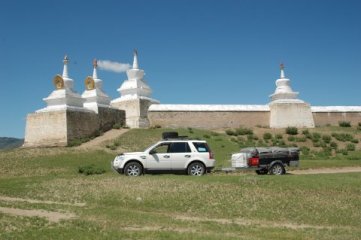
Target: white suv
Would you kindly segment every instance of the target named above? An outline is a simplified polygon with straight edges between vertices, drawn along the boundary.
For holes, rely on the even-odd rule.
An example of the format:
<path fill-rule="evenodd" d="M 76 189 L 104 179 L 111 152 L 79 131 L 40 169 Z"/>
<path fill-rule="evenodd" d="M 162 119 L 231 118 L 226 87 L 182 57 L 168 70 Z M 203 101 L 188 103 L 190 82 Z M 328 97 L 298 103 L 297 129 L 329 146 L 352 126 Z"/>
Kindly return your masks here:
<path fill-rule="evenodd" d="M 200 140 L 194 140 L 182 139 L 176 138 L 178 139 L 167 139 L 160 141 L 149 147 L 143 152 L 133 152 L 121 154 L 115 157 L 111 164 L 112 168 L 118 172 L 123 173 L 128 176 L 138 176 L 146 172 L 152 172 L 169 171 L 174 172 L 181 171 L 193 176 L 200 176 L 212 170 L 215 165 L 215 160 L 211 151 L 206 141 Z"/>

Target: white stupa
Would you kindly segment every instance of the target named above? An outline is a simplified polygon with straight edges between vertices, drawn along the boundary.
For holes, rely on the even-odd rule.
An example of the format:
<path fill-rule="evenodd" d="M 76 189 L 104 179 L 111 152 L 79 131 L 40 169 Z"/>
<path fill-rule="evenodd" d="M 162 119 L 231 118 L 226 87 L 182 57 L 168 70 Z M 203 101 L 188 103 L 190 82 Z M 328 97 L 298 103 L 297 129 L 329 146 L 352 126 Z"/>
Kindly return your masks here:
<path fill-rule="evenodd" d="M 293 101 L 295 100 L 303 102 L 302 100 L 297 99 L 299 93 L 292 90 L 290 84 L 290 79 L 286 78 L 285 76 L 284 69 L 284 65 L 282 64 L 281 63 L 280 68 L 281 71 L 280 78 L 276 80 L 276 85 L 277 87 L 274 93 L 275 94 L 270 95 L 271 100 L 274 101 L 278 101 L 276 100 L 283 101 Z"/>
<path fill-rule="evenodd" d="M 109 96 L 104 93 L 102 87 L 102 80 L 98 78 L 97 69 L 97 61 L 95 58 L 93 61 L 93 73 L 92 77 L 88 76 L 85 80 L 85 86 L 86 90 L 83 92 L 82 97 L 85 101 L 84 104 L 84 108 L 91 110 L 97 113 L 98 113 L 98 108 L 100 107 L 109 108 L 110 104 L 110 100 Z"/>
<path fill-rule="evenodd" d="M 138 60 L 138 55 L 136 50 L 134 50 L 134 56 L 132 69 L 127 70 L 127 75 L 128 79 L 123 82 L 123 83 L 117 91 L 120 93 L 121 97 L 112 101 L 113 103 L 132 99 L 146 99 L 152 101 L 159 102 L 151 98 L 151 94 L 152 92 L 151 88 L 147 85 L 145 80 L 143 78 L 145 74 L 143 69 L 139 69 Z"/>
<path fill-rule="evenodd" d="M 64 64 L 63 72 L 62 76 L 60 75 L 56 75 L 53 80 L 56 89 L 46 98 L 43 99 L 48 106 L 35 112 L 41 112 L 54 111 L 71 109 L 76 110 L 84 110 L 83 105 L 84 101 L 80 95 L 73 90 L 73 86 L 74 84 L 73 80 L 69 77 L 68 70 L 68 65 L 69 59 L 66 55 L 63 60 Z"/>
<path fill-rule="evenodd" d="M 111 106 L 115 108 L 125 110 L 126 112 L 126 123 L 130 128 L 149 127 L 149 122 L 147 117 L 148 109 L 151 104 L 157 104 L 160 102 L 151 98 L 152 91 L 143 78 L 145 74 L 143 70 L 139 68 L 138 59 L 138 54 L 136 50 L 134 50 L 134 54 L 133 65 L 131 69 L 127 70 L 127 75 L 128 79 L 123 82 L 119 89 L 116 90 L 122 95 L 118 98 L 111 101 Z"/>
<path fill-rule="evenodd" d="M 280 69 L 281 71 L 280 78 L 276 80 L 276 89 L 274 93 L 270 95 L 271 101 L 269 105 L 270 109 L 270 127 L 273 128 L 300 127 L 312 128 L 315 126 L 311 109 L 310 105 L 302 100 L 297 98 L 299 93 L 293 91 L 290 85 L 290 79 L 285 77 L 284 66 L 285 65 L 281 64 Z"/>

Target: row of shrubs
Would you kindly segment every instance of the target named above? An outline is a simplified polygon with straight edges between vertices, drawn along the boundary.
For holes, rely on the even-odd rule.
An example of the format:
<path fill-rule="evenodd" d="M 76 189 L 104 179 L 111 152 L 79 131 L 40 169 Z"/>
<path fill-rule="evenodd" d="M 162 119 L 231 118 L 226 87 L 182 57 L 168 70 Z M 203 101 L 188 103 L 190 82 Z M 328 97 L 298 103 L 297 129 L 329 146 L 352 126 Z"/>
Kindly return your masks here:
<path fill-rule="evenodd" d="M 340 121 L 339 124 L 340 127 L 352 127 L 351 122 L 347 121 Z M 360 121 L 357 125 L 357 129 L 360 130 L 361 130 L 361 123 Z"/>

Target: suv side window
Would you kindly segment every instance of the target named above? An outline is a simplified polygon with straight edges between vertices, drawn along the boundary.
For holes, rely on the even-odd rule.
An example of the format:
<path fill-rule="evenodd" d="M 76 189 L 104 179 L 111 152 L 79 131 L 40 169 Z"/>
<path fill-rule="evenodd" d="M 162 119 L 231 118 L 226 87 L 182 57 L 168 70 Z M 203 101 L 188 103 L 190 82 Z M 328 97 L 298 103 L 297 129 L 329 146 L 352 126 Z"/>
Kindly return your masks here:
<path fill-rule="evenodd" d="M 170 146 L 169 153 L 182 153 L 191 152 L 190 148 L 187 142 L 173 142 Z"/>
<path fill-rule="evenodd" d="M 192 142 L 194 146 L 197 150 L 199 152 L 209 152 L 209 148 L 207 144 L 208 143 L 200 142 Z"/>
<path fill-rule="evenodd" d="M 152 151 L 154 153 L 167 153 L 169 152 L 169 148 L 170 144 L 168 143 L 163 143 L 155 147 Z"/>

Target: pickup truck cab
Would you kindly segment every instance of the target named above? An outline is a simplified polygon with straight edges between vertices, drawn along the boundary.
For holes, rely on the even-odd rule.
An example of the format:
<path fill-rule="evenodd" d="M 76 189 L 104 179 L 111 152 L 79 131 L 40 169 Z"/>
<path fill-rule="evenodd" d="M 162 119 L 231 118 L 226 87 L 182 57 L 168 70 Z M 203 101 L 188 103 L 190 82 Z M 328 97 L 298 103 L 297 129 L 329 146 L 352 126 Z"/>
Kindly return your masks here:
<path fill-rule="evenodd" d="M 254 169 L 257 174 L 264 174 L 281 175 L 286 173 L 286 166 L 299 167 L 299 148 L 264 147 L 252 147 L 248 148 L 241 149 L 240 153 L 236 153 L 232 155 L 232 167 L 239 168 L 245 168 Z"/>

